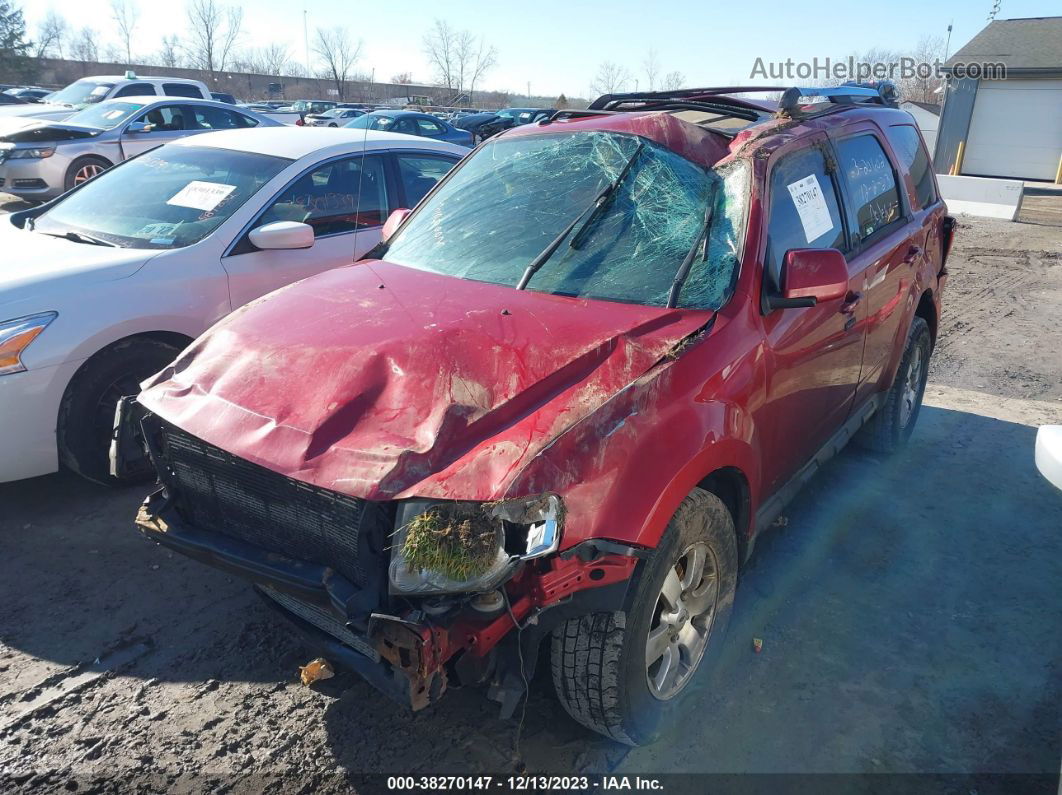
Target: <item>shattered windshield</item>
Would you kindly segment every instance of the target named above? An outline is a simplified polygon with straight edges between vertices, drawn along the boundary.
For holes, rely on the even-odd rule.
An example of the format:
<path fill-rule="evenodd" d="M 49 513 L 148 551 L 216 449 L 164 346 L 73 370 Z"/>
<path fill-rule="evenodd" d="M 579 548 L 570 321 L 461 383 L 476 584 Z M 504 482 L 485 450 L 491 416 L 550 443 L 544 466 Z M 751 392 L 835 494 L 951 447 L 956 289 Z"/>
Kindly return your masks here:
<path fill-rule="evenodd" d="M 516 286 L 527 268 L 563 235 L 563 241 L 532 275 L 526 289 L 565 295 L 664 306 L 677 270 L 702 236 L 707 214 L 710 222 L 707 247 L 700 244 L 677 305 L 684 307 L 719 308 L 728 296 L 739 255 L 739 229 L 744 223 L 745 169 L 723 178 L 646 139 L 626 134 L 592 131 L 499 138 L 470 157 L 417 211 L 389 243 L 385 259 L 398 264 L 466 279 Z M 595 205 L 610 184 L 616 187 L 596 211 Z"/>

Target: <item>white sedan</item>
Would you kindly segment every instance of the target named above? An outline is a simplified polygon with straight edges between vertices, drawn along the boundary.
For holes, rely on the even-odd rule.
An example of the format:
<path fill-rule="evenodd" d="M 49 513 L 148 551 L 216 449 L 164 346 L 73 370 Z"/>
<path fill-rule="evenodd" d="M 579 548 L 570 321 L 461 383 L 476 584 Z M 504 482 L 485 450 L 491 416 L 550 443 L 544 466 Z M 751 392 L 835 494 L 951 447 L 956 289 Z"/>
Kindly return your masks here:
<path fill-rule="evenodd" d="M 466 147 L 399 134 L 343 129 L 274 128 L 209 133 L 166 145 L 122 163 L 47 204 L 0 218 L 0 384 L 0 483 L 50 473 L 61 464 L 95 481 L 109 481 L 108 447 L 117 398 L 138 392 L 138 383 L 164 367 L 194 338 L 234 309 L 270 291 L 323 270 L 353 262 L 379 243 L 382 225 L 392 210 L 411 207 L 469 151 Z"/>

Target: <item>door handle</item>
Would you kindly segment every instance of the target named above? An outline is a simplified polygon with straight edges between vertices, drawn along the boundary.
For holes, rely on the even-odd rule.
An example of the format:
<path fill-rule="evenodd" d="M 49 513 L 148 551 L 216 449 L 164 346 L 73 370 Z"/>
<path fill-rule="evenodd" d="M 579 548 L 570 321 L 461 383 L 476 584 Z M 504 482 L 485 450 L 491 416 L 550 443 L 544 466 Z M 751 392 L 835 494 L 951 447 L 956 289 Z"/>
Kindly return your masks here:
<path fill-rule="evenodd" d="M 902 261 L 905 264 L 913 264 L 916 259 L 923 253 L 922 247 L 917 245 L 912 245 L 908 250 Z"/>
<path fill-rule="evenodd" d="M 856 308 L 862 299 L 862 293 L 850 291 L 845 297 L 845 299 L 841 306 L 839 311 L 844 314 L 854 314 Z"/>

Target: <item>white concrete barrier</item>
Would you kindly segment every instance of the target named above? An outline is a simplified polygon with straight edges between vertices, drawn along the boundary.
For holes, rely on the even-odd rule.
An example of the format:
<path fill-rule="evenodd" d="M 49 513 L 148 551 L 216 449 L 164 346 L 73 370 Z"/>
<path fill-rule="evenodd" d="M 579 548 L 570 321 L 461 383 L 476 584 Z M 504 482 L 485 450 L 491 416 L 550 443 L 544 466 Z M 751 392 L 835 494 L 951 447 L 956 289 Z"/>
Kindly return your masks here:
<path fill-rule="evenodd" d="M 1002 218 L 1008 220 L 1016 220 L 1021 208 L 1024 184 L 1021 180 L 1017 180 L 964 176 L 938 175 L 937 179 L 942 196 L 946 202 L 950 212 L 966 214 L 983 217 Z"/>

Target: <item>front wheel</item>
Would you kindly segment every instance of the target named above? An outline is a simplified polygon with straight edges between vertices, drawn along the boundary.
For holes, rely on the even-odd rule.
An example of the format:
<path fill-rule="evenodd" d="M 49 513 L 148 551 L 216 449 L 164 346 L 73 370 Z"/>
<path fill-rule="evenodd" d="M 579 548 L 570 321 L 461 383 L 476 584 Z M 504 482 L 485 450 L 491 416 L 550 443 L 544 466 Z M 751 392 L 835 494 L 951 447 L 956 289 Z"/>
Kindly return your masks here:
<path fill-rule="evenodd" d="M 893 383 L 882 406 L 868 422 L 855 438 L 865 448 L 882 453 L 893 453 L 905 444 L 911 436 L 920 411 L 928 374 L 932 343 L 928 325 L 924 319 L 916 316 L 909 332 L 904 352 Z"/>
<path fill-rule="evenodd" d="M 65 179 L 65 190 L 69 190 L 96 176 L 111 167 L 111 163 L 100 157 L 89 156 L 77 159 L 68 169 Z"/>
<path fill-rule="evenodd" d="M 117 479 L 110 476 L 109 455 L 116 407 L 121 396 L 138 394 L 140 383 L 170 363 L 181 350 L 175 346 L 152 338 L 135 338 L 119 342 L 90 358 L 73 377 L 64 394 L 58 418 L 57 437 L 60 462 L 67 468 L 90 480 L 107 485 L 116 485 L 122 482 L 133 482 L 141 478 Z"/>
<path fill-rule="evenodd" d="M 717 496 L 695 488 L 676 511 L 659 545 L 647 560 L 628 610 L 571 618 L 553 632 L 551 653 L 553 678 L 558 697 L 569 714 L 584 726 L 631 746 L 646 744 L 694 702 L 694 691 L 721 648 L 733 605 L 738 564 L 734 523 L 728 510 Z"/>

